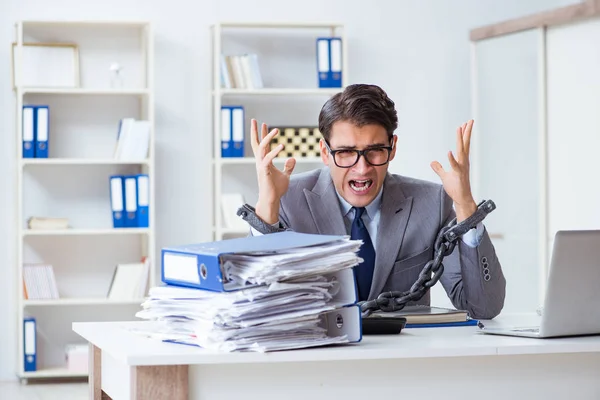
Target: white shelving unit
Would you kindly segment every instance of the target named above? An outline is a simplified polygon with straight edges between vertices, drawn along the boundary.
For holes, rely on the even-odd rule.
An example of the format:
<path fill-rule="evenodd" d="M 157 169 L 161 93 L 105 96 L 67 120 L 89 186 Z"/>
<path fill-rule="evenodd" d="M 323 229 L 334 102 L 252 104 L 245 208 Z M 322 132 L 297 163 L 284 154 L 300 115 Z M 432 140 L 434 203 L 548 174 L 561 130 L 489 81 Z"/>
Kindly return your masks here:
<path fill-rule="evenodd" d="M 256 179 L 255 161 L 250 144 L 250 119 L 256 118 L 260 126 L 263 122 L 270 126 L 317 126 L 319 110 L 327 99 L 348 85 L 347 41 L 342 23 L 283 22 L 220 22 L 211 27 L 213 54 L 212 114 L 213 118 L 213 241 L 246 235 L 248 231 L 225 226 L 221 200 L 224 193 L 241 193 L 245 201 L 252 204 L 256 201 L 258 190 Z M 226 88 L 221 87 L 220 54 L 240 54 L 256 52 L 264 88 L 254 89 Z M 330 36 L 342 37 L 342 88 L 319 88 L 317 71 L 316 38 Z M 245 110 L 244 131 L 244 157 L 234 158 L 221 158 L 221 109 L 222 105 L 243 105 Z M 319 167 L 322 163 L 320 157 L 297 158 L 294 173 Z M 281 166 L 286 159 L 276 157 L 275 164 Z"/>
<path fill-rule="evenodd" d="M 143 300 L 112 300 L 107 297 L 115 267 L 121 263 L 139 262 L 143 256 L 149 258 L 151 267 L 148 287 L 154 286 L 158 277 L 155 244 L 155 173 L 154 128 L 153 33 L 151 23 L 144 22 L 77 21 L 20 21 L 15 26 L 15 62 L 14 66 L 17 158 L 15 208 L 16 212 L 18 311 L 18 361 L 15 374 L 21 379 L 86 377 L 87 373 L 69 371 L 65 361 L 64 345 L 85 342 L 71 330 L 71 323 L 79 321 L 132 320 Z M 25 87 L 19 84 L 24 68 L 22 54 L 24 43 L 74 43 L 78 46 L 80 83 L 75 87 Z M 113 228 L 109 186 L 109 175 L 148 173 L 149 183 L 149 228 Z M 22 158 L 22 108 L 28 104 L 45 104 L 50 108 L 49 158 Z M 127 117 L 150 121 L 151 131 L 148 157 L 142 161 L 123 161 L 113 159 L 120 119 Z M 23 280 L 23 263 L 39 263 L 53 265 L 60 298 L 47 300 L 25 299 Z M 30 315 L 36 319 L 37 371 L 24 371 L 23 318 Z M 69 229 L 47 230 L 32 230 L 27 227 L 27 219 L 32 216 L 43 217 L 68 217 Z M 115 86 L 111 80 L 109 66 L 116 61 L 123 66 L 121 83 Z"/>

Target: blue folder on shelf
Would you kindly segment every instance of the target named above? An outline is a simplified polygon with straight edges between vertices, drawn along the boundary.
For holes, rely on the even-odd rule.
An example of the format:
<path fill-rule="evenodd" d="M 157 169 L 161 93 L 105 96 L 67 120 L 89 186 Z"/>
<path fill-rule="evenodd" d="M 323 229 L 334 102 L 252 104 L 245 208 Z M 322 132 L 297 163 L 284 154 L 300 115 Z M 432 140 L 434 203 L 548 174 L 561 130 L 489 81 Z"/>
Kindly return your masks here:
<path fill-rule="evenodd" d="M 339 37 L 321 37 L 317 39 L 317 64 L 318 82 L 320 88 L 342 88 L 342 39 Z"/>
<path fill-rule="evenodd" d="M 29 372 L 37 370 L 37 357 L 36 334 L 36 322 L 35 318 L 31 317 L 26 317 L 23 321 L 23 349 L 24 371 Z"/>
<path fill-rule="evenodd" d="M 48 146 L 49 142 L 49 106 L 36 106 L 35 127 L 35 144 L 35 158 L 48 158 L 49 150 Z"/>
<path fill-rule="evenodd" d="M 242 286 L 238 283 L 229 281 L 221 259 L 222 255 L 238 253 L 257 252 L 272 253 L 293 248 L 323 244 L 342 239 L 345 236 L 329 235 L 307 234 L 289 231 L 264 235 L 238 238 L 219 241 L 162 248 L 161 253 L 161 279 L 165 284 L 203 289 L 212 291 L 223 292 L 243 289 L 251 286 Z"/>
<path fill-rule="evenodd" d="M 125 203 L 124 194 L 123 176 L 114 175 L 110 177 L 110 199 L 113 221 L 113 228 L 121 228 L 125 227 L 124 203 Z"/>
<path fill-rule="evenodd" d="M 145 228 L 149 227 L 149 199 L 150 195 L 149 180 L 149 176 L 146 174 L 137 174 L 136 177 L 137 201 L 136 217 L 137 227 L 141 228 Z"/>
<path fill-rule="evenodd" d="M 137 215 L 138 217 L 137 206 L 138 208 L 137 187 L 137 176 L 123 176 L 123 189 L 124 199 L 125 217 L 124 226 L 128 228 L 134 228 L 138 226 Z"/>
<path fill-rule="evenodd" d="M 110 198 L 114 228 L 145 228 L 149 227 L 149 212 L 150 186 L 148 174 L 137 174 L 135 175 L 114 175 L 110 177 Z"/>
<path fill-rule="evenodd" d="M 22 119 L 22 158 L 35 158 L 35 114 L 36 116 L 35 106 L 25 105 L 27 106 L 23 106 Z"/>
<path fill-rule="evenodd" d="M 227 158 L 232 157 L 244 157 L 244 119 L 245 119 L 243 106 L 221 106 L 221 157 Z"/>

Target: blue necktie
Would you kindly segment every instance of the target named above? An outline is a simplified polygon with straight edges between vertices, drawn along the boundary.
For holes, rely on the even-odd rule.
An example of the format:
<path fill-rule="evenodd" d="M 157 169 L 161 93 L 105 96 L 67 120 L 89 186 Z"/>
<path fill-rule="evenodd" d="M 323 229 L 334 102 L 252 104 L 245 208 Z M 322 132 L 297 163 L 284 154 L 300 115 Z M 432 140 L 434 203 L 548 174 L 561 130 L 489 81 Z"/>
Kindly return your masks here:
<path fill-rule="evenodd" d="M 363 243 L 357 255 L 365 260 L 360 264 L 354 267 L 355 275 L 357 282 L 359 297 L 359 301 L 367 300 L 371 286 L 373 275 L 375 260 L 375 251 L 370 236 L 366 227 L 361 218 L 361 217 L 365 210 L 364 207 L 357 208 L 353 207 L 355 214 L 351 229 L 351 239 L 363 240 Z"/>

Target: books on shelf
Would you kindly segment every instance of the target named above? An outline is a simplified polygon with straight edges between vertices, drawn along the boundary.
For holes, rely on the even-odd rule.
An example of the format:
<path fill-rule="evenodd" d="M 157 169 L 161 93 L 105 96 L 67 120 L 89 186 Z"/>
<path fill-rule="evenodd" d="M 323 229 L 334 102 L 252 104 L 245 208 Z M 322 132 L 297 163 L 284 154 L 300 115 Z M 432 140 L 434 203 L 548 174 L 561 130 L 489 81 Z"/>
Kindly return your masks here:
<path fill-rule="evenodd" d="M 34 230 L 51 230 L 68 229 L 69 225 L 68 218 L 60 217 L 34 217 L 36 216 L 28 218 L 28 228 Z"/>
<path fill-rule="evenodd" d="M 117 137 L 117 141 L 114 154 L 114 159 L 126 161 L 142 161 L 147 160 L 150 140 L 151 128 L 150 121 L 144 120 L 137 120 L 133 118 L 124 118 L 120 120 Z"/>
<path fill-rule="evenodd" d="M 143 262 L 137 263 L 118 264 L 115 269 L 107 296 L 111 300 L 135 300 L 145 297 L 149 278 L 150 268 L 150 262 L 148 258 L 144 258 Z"/>
<path fill-rule="evenodd" d="M 52 265 L 44 264 L 23 264 L 23 271 L 24 299 L 59 299 L 59 294 L 56 279 Z"/>
<path fill-rule="evenodd" d="M 239 89 L 259 89 L 263 88 L 263 83 L 258 62 L 258 58 L 257 54 L 251 53 L 252 54 L 234 55 L 221 55 L 220 69 L 221 83 L 221 87 L 228 89 L 234 88 Z"/>

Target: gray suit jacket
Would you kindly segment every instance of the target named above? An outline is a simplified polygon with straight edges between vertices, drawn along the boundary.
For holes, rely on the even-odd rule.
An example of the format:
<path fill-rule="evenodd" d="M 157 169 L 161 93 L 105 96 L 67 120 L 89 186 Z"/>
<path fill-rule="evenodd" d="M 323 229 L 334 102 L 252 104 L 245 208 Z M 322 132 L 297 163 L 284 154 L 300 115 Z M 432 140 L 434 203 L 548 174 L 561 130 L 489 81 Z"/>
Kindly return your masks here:
<path fill-rule="evenodd" d="M 379 226 L 377 235 L 375 269 L 369 299 L 376 298 L 380 293 L 388 291 L 407 291 L 417 279 L 420 271 L 433 256 L 435 240 L 440 229 L 455 217 L 452 200 L 445 192 L 442 185 L 388 173 L 384 182 Z M 496 317 L 503 307 L 505 295 L 505 279 L 493 246 L 486 230 L 479 246 L 473 249 L 459 239 L 454 251 L 443 260 L 444 272 L 440 280 L 454 307 L 469 311 L 472 317 L 486 319 Z M 342 213 L 328 167 L 312 171 L 292 175 L 289 188 L 280 203 L 280 219 L 283 224 L 297 232 L 325 234 L 348 235 Z M 417 304 L 431 304 L 429 291 Z"/>

